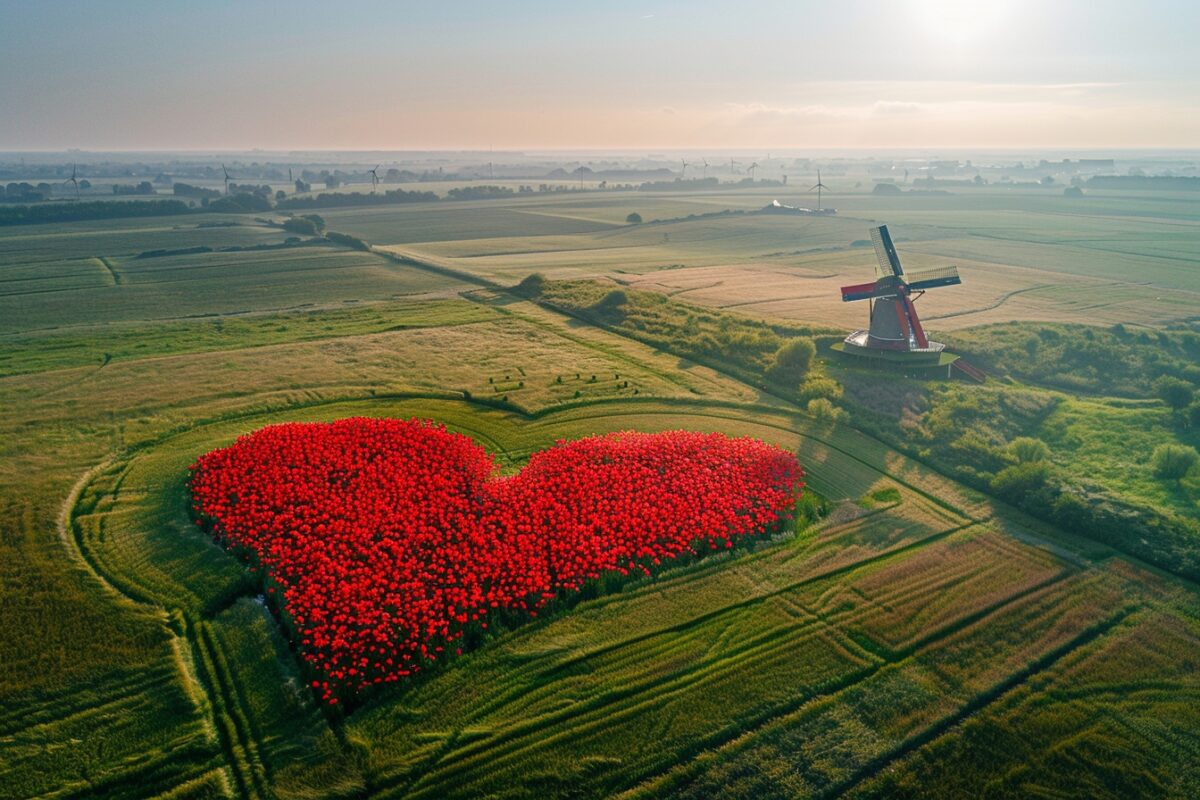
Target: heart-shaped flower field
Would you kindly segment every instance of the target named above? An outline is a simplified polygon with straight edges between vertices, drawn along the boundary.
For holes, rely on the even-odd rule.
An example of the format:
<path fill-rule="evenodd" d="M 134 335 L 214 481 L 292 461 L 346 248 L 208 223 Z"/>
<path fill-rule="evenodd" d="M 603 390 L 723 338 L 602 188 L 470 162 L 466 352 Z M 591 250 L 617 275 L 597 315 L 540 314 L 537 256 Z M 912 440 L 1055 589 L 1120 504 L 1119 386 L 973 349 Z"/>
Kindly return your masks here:
<path fill-rule="evenodd" d="M 400 680 L 479 634 L 493 614 L 534 616 L 548 601 L 609 573 L 645 572 L 679 554 L 732 546 L 734 539 L 770 530 L 791 516 L 803 473 L 792 454 L 757 440 L 678 431 L 652 434 L 620 433 L 561 443 L 533 455 L 520 474 L 499 478 L 493 458 L 474 441 L 428 421 L 354 418 L 328 423 L 292 423 L 269 426 L 201 457 L 192 468 L 191 489 L 196 517 L 219 541 L 263 570 L 268 592 L 279 598 L 285 625 L 293 632 L 299 652 L 315 674 L 314 689 L 330 704 L 372 685 Z"/>

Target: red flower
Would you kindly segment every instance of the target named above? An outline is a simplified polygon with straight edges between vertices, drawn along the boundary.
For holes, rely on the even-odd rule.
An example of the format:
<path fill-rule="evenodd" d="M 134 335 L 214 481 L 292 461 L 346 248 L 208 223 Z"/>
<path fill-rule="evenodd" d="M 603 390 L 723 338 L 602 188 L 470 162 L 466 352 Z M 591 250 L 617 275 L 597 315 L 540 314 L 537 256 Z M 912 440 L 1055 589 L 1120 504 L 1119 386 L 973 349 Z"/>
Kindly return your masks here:
<path fill-rule="evenodd" d="M 282 598 L 284 619 L 296 631 L 298 650 L 318 678 L 312 687 L 329 703 L 370 685 L 396 681 L 462 647 L 463 637 L 486 629 L 490 613 L 533 615 L 561 592 L 572 592 L 607 573 L 642 573 L 678 555 L 731 547 L 736 539 L 761 532 L 791 515 L 803 473 L 792 455 L 756 440 L 679 431 L 656 434 L 622 433 L 559 443 L 534 455 L 518 476 L 496 478 L 493 458 L 471 440 L 428 421 L 355 418 L 327 424 L 291 423 L 267 427 L 200 458 L 192 467 L 193 509 L 220 542 L 264 570 L 268 593 Z"/>

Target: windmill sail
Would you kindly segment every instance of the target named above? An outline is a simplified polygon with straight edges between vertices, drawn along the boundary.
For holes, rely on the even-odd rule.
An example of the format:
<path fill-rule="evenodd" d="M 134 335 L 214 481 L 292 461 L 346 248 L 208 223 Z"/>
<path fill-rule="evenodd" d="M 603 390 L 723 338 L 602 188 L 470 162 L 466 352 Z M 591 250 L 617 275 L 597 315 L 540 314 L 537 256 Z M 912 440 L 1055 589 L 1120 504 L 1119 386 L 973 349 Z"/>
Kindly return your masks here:
<path fill-rule="evenodd" d="M 944 286 L 961 284 L 961 279 L 956 266 L 930 269 L 908 274 L 907 279 L 908 287 L 912 290 L 922 290 Z"/>
<path fill-rule="evenodd" d="M 872 228 L 870 232 L 878 263 L 877 272 L 878 276 L 903 276 L 903 270 L 886 225 Z"/>

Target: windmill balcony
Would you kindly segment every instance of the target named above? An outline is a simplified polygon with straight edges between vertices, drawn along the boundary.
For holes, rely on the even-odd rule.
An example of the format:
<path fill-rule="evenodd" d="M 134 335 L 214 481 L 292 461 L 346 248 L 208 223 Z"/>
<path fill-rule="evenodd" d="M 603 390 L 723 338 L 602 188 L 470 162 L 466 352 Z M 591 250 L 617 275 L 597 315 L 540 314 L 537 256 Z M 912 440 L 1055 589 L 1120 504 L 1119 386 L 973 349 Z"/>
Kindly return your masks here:
<path fill-rule="evenodd" d="M 942 352 L 945 348 L 944 344 L 938 342 L 928 341 L 928 347 L 922 348 L 916 345 L 914 341 L 908 340 L 884 341 L 871 337 L 869 330 L 861 329 L 855 331 L 846 337 L 844 341 L 848 345 L 859 348 L 877 350 L 887 350 L 920 354 L 934 354 Z"/>

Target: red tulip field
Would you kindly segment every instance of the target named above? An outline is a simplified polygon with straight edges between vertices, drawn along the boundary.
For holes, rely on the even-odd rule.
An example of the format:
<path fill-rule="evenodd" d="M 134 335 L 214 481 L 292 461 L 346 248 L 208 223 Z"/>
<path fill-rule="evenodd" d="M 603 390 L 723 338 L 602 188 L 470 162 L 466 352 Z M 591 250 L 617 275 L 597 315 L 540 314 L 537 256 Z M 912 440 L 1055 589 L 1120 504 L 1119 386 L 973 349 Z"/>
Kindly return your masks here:
<path fill-rule="evenodd" d="M 460 648 L 487 628 L 489 618 L 535 617 L 548 603 L 606 575 L 650 574 L 656 566 L 682 555 L 732 547 L 736 540 L 773 530 L 791 517 L 804 472 L 792 454 L 754 439 L 686 432 L 618 433 L 559 443 L 533 455 L 518 475 L 500 476 L 492 456 L 468 437 L 428 421 L 352 418 L 330 423 L 291 423 L 269 426 L 201 457 L 191 468 L 194 517 L 224 545 L 247 560 L 263 578 L 314 677 L 313 689 L 332 705 L 372 685 L 396 682 Z"/>

